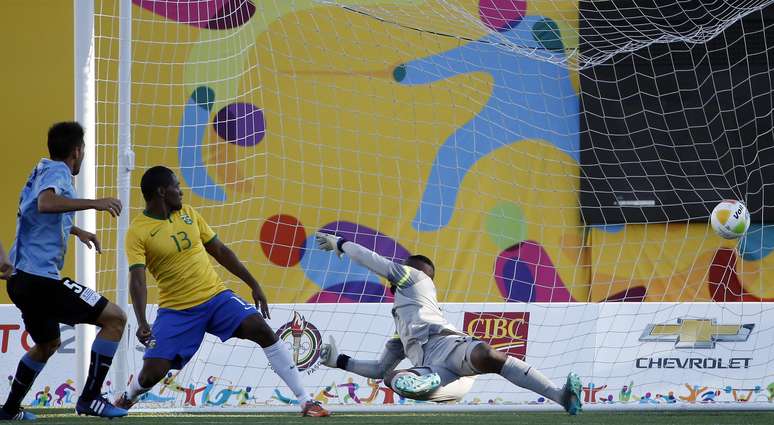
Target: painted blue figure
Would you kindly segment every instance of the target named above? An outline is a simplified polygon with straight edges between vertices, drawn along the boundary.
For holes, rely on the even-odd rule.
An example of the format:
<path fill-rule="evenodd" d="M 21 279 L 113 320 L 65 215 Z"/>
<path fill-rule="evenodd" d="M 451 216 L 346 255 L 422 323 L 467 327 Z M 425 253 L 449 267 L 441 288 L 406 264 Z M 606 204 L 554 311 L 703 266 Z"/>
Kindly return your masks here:
<path fill-rule="evenodd" d="M 720 395 L 720 391 L 718 390 L 710 390 L 712 391 L 707 391 L 701 394 L 701 402 L 706 403 L 713 403 L 717 400 L 714 399 L 719 395 Z"/>
<path fill-rule="evenodd" d="M 215 401 L 210 402 L 211 405 L 222 406 L 226 404 L 232 395 L 238 395 L 242 390 L 235 390 L 232 386 L 228 386 L 228 387 L 220 391 L 217 395 Z"/>
<path fill-rule="evenodd" d="M 675 404 L 677 401 L 673 391 L 669 391 L 668 394 L 664 395 L 659 394 L 656 399 L 660 399 L 658 400 L 667 404 Z"/>
<path fill-rule="evenodd" d="M 203 147 L 205 146 L 205 136 L 210 126 L 209 121 L 216 95 L 212 89 L 203 86 L 197 88 L 190 96 L 184 108 L 178 140 L 178 157 L 181 175 L 194 194 L 206 199 L 216 201 L 225 201 L 227 197 L 224 189 L 209 176 L 204 159 Z"/>
<path fill-rule="evenodd" d="M 211 392 L 214 387 L 215 382 L 217 378 L 213 376 L 209 376 L 207 380 L 207 384 L 206 384 L 202 393 L 201 400 L 201 406 L 205 406 L 212 403 L 209 398 Z"/>
<path fill-rule="evenodd" d="M 422 200 L 412 224 L 418 231 L 435 231 L 445 226 L 451 219 L 460 185 L 465 176 L 478 160 L 499 148 L 527 139 L 540 139 L 550 143 L 577 161 L 579 160 L 579 102 L 577 94 L 572 86 L 568 69 L 556 63 L 566 60 L 559 28 L 551 19 L 539 16 L 528 16 L 510 30 L 491 34 L 481 39 L 433 56 L 418 59 L 399 66 L 393 72 L 394 79 L 404 85 L 425 85 L 459 75 L 484 72 L 493 78 L 493 89 L 490 97 L 477 116 L 465 124 L 447 139 L 439 149 L 433 163 Z M 510 52 L 511 44 L 519 47 L 522 51 Z"/>
<path fill-rule="evenodd" d="M 157 395 L 151 392 L 143 394 L 140 398 L 138 402 L 141 403 L 162 403 L 169 402 L 175 400 L 175 397 L 165 397 Z"/>
<path fill-rule="evenodd" d="M 277 389 L 275 387 L 274 391 L 274 395 L 271 397 L 285 404 L 295 405 L 298 404 L 298 400 L 296 399 L 285 396 Z"/>

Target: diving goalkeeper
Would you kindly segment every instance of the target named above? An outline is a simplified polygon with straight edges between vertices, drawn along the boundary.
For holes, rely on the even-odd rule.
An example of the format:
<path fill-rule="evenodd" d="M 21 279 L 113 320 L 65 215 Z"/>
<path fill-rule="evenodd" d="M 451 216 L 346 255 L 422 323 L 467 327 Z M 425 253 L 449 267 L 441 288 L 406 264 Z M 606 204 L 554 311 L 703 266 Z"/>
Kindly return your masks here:
<path fill-rule="evenodd" d="M 317 232 L 316 237 L 319 248 L 326 251 L 333 251 L 338 255 L 346 254 L 354 261 L 388 280 L 394 295 L 393 315 L 398 339 L 389 339 L 379 361 L 356 360 L 338 352 L 334 342 L 324 345 L 322 359 L 327 366 L 340 368 L 367 377 L 384 379 L 386 384 L 399 394 L 412 399 L 438 401 L 460 400 L 473 384 L 464 378 L 487 373 L 496 373 L 518 386 L 535 392 L 561 405 L 571 416 L 581 411 L 581 379 L 574 373 L 568 374 L 564 387 L 558 387 L 539 371 L 527 363 L 497 351 L 484 342 L 456 330 L 445 318 L 437 300 L 434 282 L 435 268 L 431 260 L 423 255 L 412 255 L 402 264 L 395 263 L 358 244 L 330 234 Z M 393 370 L 404 357 L 408 358 L 414 367 L 402 370 Z"/>

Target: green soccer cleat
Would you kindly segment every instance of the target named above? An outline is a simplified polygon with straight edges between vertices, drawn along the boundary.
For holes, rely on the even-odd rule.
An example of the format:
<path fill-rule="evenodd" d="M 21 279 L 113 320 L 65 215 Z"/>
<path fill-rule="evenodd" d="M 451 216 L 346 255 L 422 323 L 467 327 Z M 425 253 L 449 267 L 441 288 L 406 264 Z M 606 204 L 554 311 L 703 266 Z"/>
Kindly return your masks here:
<path fill-rule="evenodd" d="M 395 378 L 394 386 L 397 391 L 406 397 L 414 399 L 422 396 L 438 388 L 441 384 L 440 377 L 437 372 L 419 376 L 412 373 L 406 373 Z"/>
<path fill-rule="evenodd" d="M 564 388 L 566 393 L 566 398 L 564 408 L 571 415 L 576 415 L 582 411 L 581 392 L 582 394 L 582 385 L 580 377 L 575 372 L 570 372 L 567 377 Z"/>

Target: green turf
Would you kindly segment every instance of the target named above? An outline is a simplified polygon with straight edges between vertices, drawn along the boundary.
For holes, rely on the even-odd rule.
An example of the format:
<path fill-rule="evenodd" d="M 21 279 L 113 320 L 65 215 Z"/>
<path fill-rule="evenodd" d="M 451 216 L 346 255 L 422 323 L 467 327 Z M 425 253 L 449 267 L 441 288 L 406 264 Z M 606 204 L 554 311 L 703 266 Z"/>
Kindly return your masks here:
<path fill-rule="evenodd" d="M 193 425 L 212 424 L 226 424 L 230 425 L 249 424 L 306 424 L 320 422 L 326 425 L 342 424 L 417 425 L 514 425 L 522 424 L 537 425 L 585 424 L 606 425 L 646 425 L 699 424 L 703 425 L 720 424 L 738 424 L 743 425 L 774 424 L 774 412 L 624 412 L 620 413 L 590 412 L 573 417 L 558 413 L 513 413 L 509 412 L 479 413 L 418 413 L 414 414 L 402 413 L 340 413 L 328 418 L 304 418 L 289 414 L 195 414 L 155 415 L 136 414 L 126 418 L 110 421 L 103 419 L 79 417 L 69 413 L 53 413 L 40 411 L 39 424 L 97 424 L 109 425 L 159 424 L 168 425 L 189 424 Z"/>

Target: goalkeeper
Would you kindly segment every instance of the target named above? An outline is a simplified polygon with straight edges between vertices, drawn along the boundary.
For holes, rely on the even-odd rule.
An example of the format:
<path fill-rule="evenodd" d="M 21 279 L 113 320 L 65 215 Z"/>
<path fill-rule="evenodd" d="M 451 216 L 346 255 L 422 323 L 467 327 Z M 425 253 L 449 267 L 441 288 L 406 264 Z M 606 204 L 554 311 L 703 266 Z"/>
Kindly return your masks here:
<path fill-rule="evenodd" d="M 354 261 L 388 280 L 395 297 L 392 311 L 399 340 L 394 338 L 388 341 L 379 361 L 356 360 L 338 352 L 333 341 L 323 347 L 323 363 L 330 367 L 336 367 L 367 377 L 384 379 L 386 385 L 405 397 L 419 400 L 448 401 L 461 399 L 472 384 L 463 378 L 495 372 L 517 386 L 531 390 L 561 405 L 569 414 L 574 415 L 581 411 L 581 379 L 574 373 L 568 374 L 564 387 L 558 387 L 539 371 L 526 363 L 495 350 L 484 342 L 456 330 L 445 318 L 436 298 L 436 290 L 433 280 L 435 269 L 431 260 L 421 255 L 411 255 L 401 266 L 360 245 L 330 234 L 317 232 L 316 237 L 320 249 L 334 252 L 338 255 L 346 254 Z M 405 356 L 415 367 L 405 370 L 393 370 Z"/>

